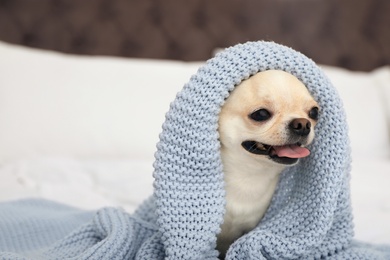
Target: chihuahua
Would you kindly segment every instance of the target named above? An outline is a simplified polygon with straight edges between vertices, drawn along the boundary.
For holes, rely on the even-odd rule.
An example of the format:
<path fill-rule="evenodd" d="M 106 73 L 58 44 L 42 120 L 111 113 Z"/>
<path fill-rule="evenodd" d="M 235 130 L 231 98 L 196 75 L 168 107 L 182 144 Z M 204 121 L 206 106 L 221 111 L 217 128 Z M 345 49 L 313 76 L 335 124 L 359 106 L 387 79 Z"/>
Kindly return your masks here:
<path fill-rule="evenodd" d="M 278 70 L 260 72 L 245 80 L 234 89 L 222 107 L 219 118 L 219 130 L 226 195 L 226 207 L 223 224 L 217 239 L 217 248 L 222 259 L 231 244 L 242 235 L 252 230 L 260 221 L 264 215 L 270 203 L 278 182 L 280 173 L 287 167 L 297 164 L 299 159 L 310 155 L 310 150 L 305 147 L 312 142 L 314 137 L 314 127 L 318 119 L 319 109 L 318 105 L 302 82 L 292 75 L 286 72 Z"/>

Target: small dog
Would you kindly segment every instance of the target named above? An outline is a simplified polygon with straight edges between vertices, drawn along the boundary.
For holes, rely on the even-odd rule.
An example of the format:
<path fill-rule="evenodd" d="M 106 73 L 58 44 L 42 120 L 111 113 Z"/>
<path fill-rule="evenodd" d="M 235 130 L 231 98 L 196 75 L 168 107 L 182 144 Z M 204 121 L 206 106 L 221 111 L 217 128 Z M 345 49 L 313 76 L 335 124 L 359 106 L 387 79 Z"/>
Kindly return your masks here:
<path fill-rule="evenodd" d="M 271 70 L 257 73 L 237 86 L 226 101 L 221 110 L 219 120 L 219 129 L 226 195 L 226 210 L 223 223 L 217 241 L 217 247 L 223 259 L 231 243 L 254 228 L 260 221 L 264 215 L 269 205 L 278 182 L 280 173 L 287 167 L 296 164 L 300 158 L 307 157 L 311 152 L 305 147 L 312 142 L 314 137 L 314 127 L 318 119 L 319 109 L 318 105 L 302 82 L 292 75 L 286 72 L 277 70 Z"/>

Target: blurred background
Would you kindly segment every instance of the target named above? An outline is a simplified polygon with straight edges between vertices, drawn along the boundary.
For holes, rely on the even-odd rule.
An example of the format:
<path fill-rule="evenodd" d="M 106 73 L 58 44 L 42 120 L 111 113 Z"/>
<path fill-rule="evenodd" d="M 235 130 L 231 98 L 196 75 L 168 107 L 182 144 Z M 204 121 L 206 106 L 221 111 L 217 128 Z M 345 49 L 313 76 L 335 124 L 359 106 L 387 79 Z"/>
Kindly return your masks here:
<path fill-rule="evenodd" d="M 215 0 L 190 0 L 186 1 L 170 0 L 41 0 L 37 1 L 19 0 L 0 0 L 0 40 L 17 44 L 69 53 L 93 55 L 108 55 L 128 57 L 168 59 L 191 61 L 210 58 L 214 50 L 250 40 L 270 40 L 287 45 L 305 54 L 321 64 L 335 65 L 354 70 L 370 70 L 390 63 L 390 2 L 386 0 Z"/>

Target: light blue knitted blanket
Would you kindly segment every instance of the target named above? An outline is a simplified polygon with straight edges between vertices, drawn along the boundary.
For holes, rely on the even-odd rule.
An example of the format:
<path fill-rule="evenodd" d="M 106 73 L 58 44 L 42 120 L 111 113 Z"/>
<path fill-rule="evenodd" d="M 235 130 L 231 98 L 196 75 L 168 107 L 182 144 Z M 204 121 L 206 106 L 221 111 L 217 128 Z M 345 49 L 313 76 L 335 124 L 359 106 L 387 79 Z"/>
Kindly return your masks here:
<path fill-rule="evenodd" d="M 349 190 L 350 152 L 345 116 L 341 100 L 326 76 L 310 59 L 291 49 L 271 42 L 250 42 L 227 49 L 207 62 L 190 80 L 172 103 L 166 118 L 157 148 L 154 176 L 154 196 L 142 204 L 134 214 L 130 215 L 118 209 L 104 208 L 96 212 L 84 211 L 42 200 L 26 200 L 0 204 L 0 259 L 217 259 L 216 240 L 224 214 L 224 193 L 223 172 L 219 150 L 218 131 L 218 116 L 224 101 L 237 84 L 258 72 L 273 69 L 283 70 L 294 75 L 304 83 L 320 105 L 321 113 L 317 126 L 315 142 L 310 147 L 311 155 L 283 173 L 269 209 L 260 224 L 252 231 L 238 239 L 229 249 L 225 259 L 390 259 L 390 246 L 373 246 L 353 241 L 353 229 Z"/>

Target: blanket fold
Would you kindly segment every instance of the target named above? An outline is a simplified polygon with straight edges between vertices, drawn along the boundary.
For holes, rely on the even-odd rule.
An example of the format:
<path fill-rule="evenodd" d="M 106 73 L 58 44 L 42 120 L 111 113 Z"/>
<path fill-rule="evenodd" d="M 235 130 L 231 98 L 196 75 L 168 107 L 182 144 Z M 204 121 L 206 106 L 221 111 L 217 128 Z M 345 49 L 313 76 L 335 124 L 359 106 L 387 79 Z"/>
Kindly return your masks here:
<path fill-rule="evenodd" d="M 236 45 L 221 52 L 202 66 L 177 95 L 167 114 L 157 147 L 154 166 L 154 195 L 142 204 L 134 214 L 130 215 L 118 209 L 104 208 L 95 212 L 80 210 L 46 201 L 34 200 L 19 201 L 0 204 L 0 259 L 217 259 L 216 238 L 223 220 L 225 196 L 218 130 L 218 118 L 221 107 L 235 86 L 258 72 L 268 70 L 283 70 L 295 76 L 305 85 L 321 107 L 319 120 L 316 126 L 316 138 L 310 146 L 311 155 L 283 172 L 267 213 L 256 228 L 235 241 L 226 254 L 227 260 L 265 259 L 390 259 L 390 246 L 375 246 L 353 241 L 353 222 L 349 191 L 350 153 L 347 124 L 342 103 L 337 92 L 327 77 L 315 63 L 304 55 L 289 48 L 272 42 L 259 41 Z"/>
<path fill-rule="evenodd" d="M 23 200 L 5 203 L 0 204 L 0 228 L 1 232 L 0 239 L 0 259 L 134 259 L 141 245 L 157 231 L 155 226 L 131 216 L 119 209 L 113 208 L 103 208 L 97 211 L 85 211 L 44 200 Z"/>

